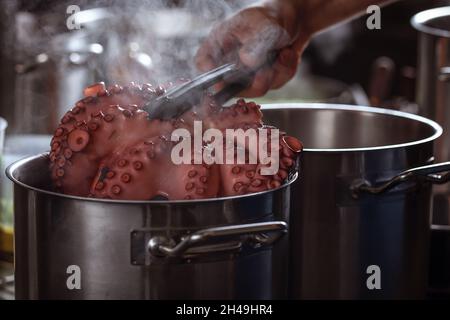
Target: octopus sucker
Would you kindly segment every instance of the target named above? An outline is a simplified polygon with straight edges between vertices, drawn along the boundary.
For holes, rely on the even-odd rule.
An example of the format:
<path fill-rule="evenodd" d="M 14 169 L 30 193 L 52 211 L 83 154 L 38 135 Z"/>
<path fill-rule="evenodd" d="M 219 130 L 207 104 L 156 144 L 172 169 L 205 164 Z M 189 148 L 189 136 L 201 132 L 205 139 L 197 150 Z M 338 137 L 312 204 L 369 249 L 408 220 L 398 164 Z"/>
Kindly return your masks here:
<path fill-rule="evenodd" d="M 64 115 L 54 133 L 50 146 L 50 170 L 55 189 L 65 194 L 110 199 L 139 200 L 161 199 L 174 200 L 186 200 L 230 196 L 263 191 L 278 187 L 285 182 L 295 168 L 298 155 L 302 149 L 302 145 L 298 139 L 281 132 L 277 141 L 272 139 L 274 127 L 265 126 L 262 120 L 263 115 L 258 104 L 240 99 L 226 107 L 217 104 L 212 95 L 205 93 L 202 103 L 174 119 L 169 120 L 151 119 L 144 107 L 148 102 L 164 93 L 167 87 L 133 83 L 125 86 L 114 84 L 107 86 L 103 83 L 96 83 L 84 89 L 85 98 L 75 103 L 74 107 Z M 184 129 L 193 134 L 195 121 L 202 121 L 202 130 L 216 129 L 224 133 L 229 129 L 252 129 L 256 132 L 266 129 L 269 136 L 269 141 L 258 139 L 257 144 L 265 143 L 264 148 L 276 153 L 279 159 L 279 168 L 272 174 L 262 175 L 263 169 L 267 169 L 266 158 L 253 154 L 248 145 L 240 145 L 240 141 L 234 141 L 228 147 L 223 140 L 223 154 L 230 146 L 244 151 L 246 161 L 253 157 L 256 163 L 211 163 L 208 159 L 201 157 L 200 163 L 195 161 L 197 155 L 193 143 L 189 161 L 176 164 L 172 158 L 172 151 L 179 141 L 172 141 L 172 133 L 177 129 Z M 201 141 L 201 150 L 210 150 L 215 138 Z"/>
<path fill-rule="evenodd" d="M 102 92 L 106 90 L 105 84 L 104 82 L 100 82 L 89 86 L 84 89 L 83 93 L 86 97 L 93 96 L 97 95 L 99 92 Z"/>

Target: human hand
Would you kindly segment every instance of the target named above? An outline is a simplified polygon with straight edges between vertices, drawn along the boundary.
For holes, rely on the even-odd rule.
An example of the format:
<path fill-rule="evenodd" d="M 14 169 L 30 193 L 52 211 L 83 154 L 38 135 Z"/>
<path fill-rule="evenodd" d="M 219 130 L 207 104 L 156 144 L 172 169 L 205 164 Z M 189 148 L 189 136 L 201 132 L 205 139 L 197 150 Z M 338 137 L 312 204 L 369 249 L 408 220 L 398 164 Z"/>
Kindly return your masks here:
<path fill-rule="evenodd" d="M 251 68 L 255 68 L 264 64 L 272 52 L 277 53 L 277 58 L 273 64 L 261 68 L 255 75 L 252 84 L 239 96 L 248 97 L 263 96 L 269 89 L 277 89 L 286 83 L 295 75 L 300 56 L 311 35 L 301 28 L 301 24 L 298 20 L 297 8 L 289 6 L 289 2 L 267 2 L 259 5 L 246 8 L 214 27 L 210 34 L 201 46 L 197 53 L 196 60 L 197 67 L 202 71 L 207 71 L 228 62 L 239 62 Z"/>

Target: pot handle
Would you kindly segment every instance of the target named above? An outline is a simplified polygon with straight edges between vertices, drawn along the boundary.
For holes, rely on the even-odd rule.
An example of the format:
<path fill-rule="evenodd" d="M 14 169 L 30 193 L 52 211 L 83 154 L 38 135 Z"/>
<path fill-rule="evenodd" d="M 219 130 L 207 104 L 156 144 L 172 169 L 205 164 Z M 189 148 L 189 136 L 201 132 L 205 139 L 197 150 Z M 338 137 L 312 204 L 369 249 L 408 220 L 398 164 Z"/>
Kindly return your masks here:
<path fill-rule="evenodd" d="M 147 246 L 149 251 L 153 256 L 162 257 L 180 257 L 190 249 L 207 244 L 208 241 L 224 238 L 239 237 L 242 245 L 244 242 L 253 244 L 256 247 L 270 245 L 280 239 L 287 231 L 287 224 L 282 221 L 272 221 L 270 222 L 264 222 L 227 226 L 210 228 L 197 231 L 182 238 L 180 242 L 176 244 L 174 240 L 159 236 L 152 237 L 148 242 Z M 202 253 L 210 253 L 216 251 L 214 248 L 221 248 L 217 246 L 211 246 L 210 250 L 202 251 Z"/>
<path fill-rule="evenodd" d="M 389 190 L 402 183 L 413 181 L 423 181 L 430 182 L 434 184 L 442 184 L 450 181 L 450 162 L 444 162 L 435 164 L 418 167 L 404 171 L 382 184 L 375 186 L 365 179 L 360 179 L 356 180 L 351 184 L 350 188 L 353 198 L 358 199 L 361 193 L 377 194 L 381 194 Z"/>

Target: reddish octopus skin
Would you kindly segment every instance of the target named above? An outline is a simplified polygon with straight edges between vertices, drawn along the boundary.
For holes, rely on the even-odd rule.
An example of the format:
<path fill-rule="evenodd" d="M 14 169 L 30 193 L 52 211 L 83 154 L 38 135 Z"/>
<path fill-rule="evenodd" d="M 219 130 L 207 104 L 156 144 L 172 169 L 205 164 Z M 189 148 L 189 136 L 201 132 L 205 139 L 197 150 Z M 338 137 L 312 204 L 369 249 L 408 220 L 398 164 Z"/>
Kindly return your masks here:
<path fill-rule="evenodd" d="M 181 170 L 171 162 L 170 154 L 173 142 L 157 137 L 156 138 L 140 143 L 124 150 L 119 154 L 101 164 L 99 171 L 91 186 L 91 195 L 100 198 L 111 198 L 133 200 L 151 199 L 158 195 L 172 199 L 189 199 L 214 197 L 218 195 L 219 176 L 216 172 L 202 165 L 183 165 Z M 162 172 L 166 178 L 160 177 Z M 159 183 L 150 183 L 153 181 L 159 181 Z"/>
<path fill-rule="evenodd" d="M 203 130 L 214 128 L 221 130 L 242 128 L 267 129 L 271 132 L 272 128 L 263 126 L 261 109 L 257 104 L 240 99 L 234 105 L 225 108 L 217 105 L 210 97 L 206 96 L 203 103 L 174 120 L 166 121 L 148 118 L 148 113 L 141 109 L 145 103 L 163 93 L 164 89 L 146 84 L 138 85 L 133 83 L 125 87 L 114 85 L 106 89 L 103 83 L 97 83 L 84 90 L 85 98 L 76 103 L 75 107 L 66 113 L 57 129 L 51 142 L 50 165 L 52 179 L 57 190 L 70 195 L 129 200 L 148 200 L 160 196 L 171 200 L 211 198 L 221 196 L 229 196 L 262 191 L 278 187 L 286 180 L 295 163 L 302 146 L 298 140 L 281 133 L 279 141 L 280 168 L 276 175 L 259 175 L 261 166 L 259 159 L 257 164 L 180 164 L 176 165 L 171 161 L 170 154 L 175 142 L 169 141 L 173 129 L 182 128 L 192 131 L 194 120 L 202 120 Z"/>

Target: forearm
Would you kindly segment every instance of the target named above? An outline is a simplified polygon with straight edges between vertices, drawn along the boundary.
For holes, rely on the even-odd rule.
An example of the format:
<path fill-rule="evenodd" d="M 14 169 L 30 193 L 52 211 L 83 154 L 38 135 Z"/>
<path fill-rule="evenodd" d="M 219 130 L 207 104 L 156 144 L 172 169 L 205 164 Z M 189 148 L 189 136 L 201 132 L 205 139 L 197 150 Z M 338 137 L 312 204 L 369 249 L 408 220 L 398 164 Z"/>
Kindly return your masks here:
<path fill-rule="evenodd" d="M 264 5 L 272 9 L 274 13 L 280 16 L 287 17 L 285 24 L 285 28 L 290 31 L 291 35 L 306 35 L 310 36 L 338 23 L 345 21 L 354 17 L 365 13 L 367 8 L 371 5 L 380 5 L 395 1 L 397 0 L 264 0 Z"/>
<path fill-rule="evenodd" d="M 197 65 L 200 70 L 209 70 L 238 57 L 240 63 L 252 68 L 260 66 L 267 61 L 267 56 L 272 52 L 277 52 L 277 59 L 273 64 L 260 69 L 256 74 L 250 87 L 240 94 L 244 96 L 262 96 L 270 89 L 278 89 L 295 75 L 301 55 L 311 38 L 315 34 L 331 26 L 360 14 L 364 14 L 370 5 L 379 5 L 395 0 L 262 0 L 241 10 L 213 28 L 212 32 L 199 49 L 196 59 Z"/>
<path fill-rule="evenodd" d="M 313 34 L 326 29 L 331 26 L 354 17 L 365 13 L 367 8 L 371 5 L 380 5 L 393 1 L 391 0 L 291 0 L 296 3 L 296 7 L 300 19 L 305 21 L 305 27 Z"/>

